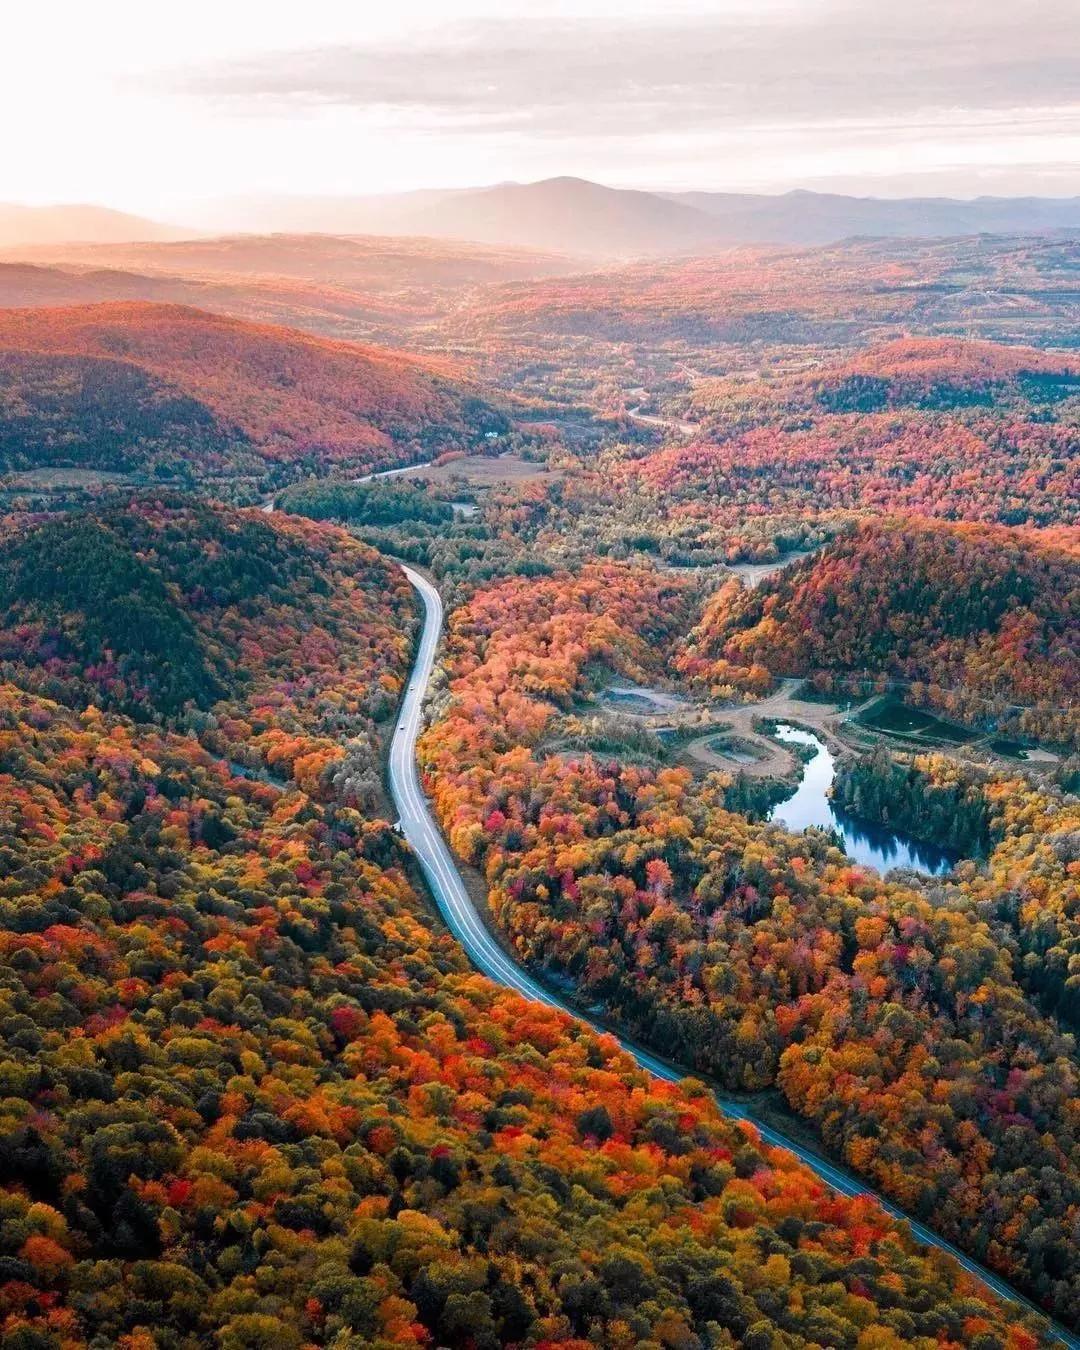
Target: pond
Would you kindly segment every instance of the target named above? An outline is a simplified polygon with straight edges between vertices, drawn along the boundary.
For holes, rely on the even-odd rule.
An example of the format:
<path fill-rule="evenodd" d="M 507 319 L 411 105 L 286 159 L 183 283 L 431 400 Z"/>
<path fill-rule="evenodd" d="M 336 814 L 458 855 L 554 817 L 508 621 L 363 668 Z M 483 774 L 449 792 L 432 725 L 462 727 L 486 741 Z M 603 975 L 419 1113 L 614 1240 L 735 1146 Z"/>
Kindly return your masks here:
<path fill-rule="evenodd" d="M 799 786 L 791 796 L 773 808 L 768 819 L 794 832 L 800 832 L 810 826 L 835 830 L 843 839 L 845 851 L 853 861 L 872 867 L 882 873 L 897 867 L 913 868 L 931 875 L 947 873 L 956 861 L 955 855 L 904 833 L 861 820 L 835 808 L 828 793 L 834 779 L 835 759 L 825 745 L 812 733 L 781 723 L 774 732 L 779 741 L 811 748 L 815 752 L 807 763 Z"/>

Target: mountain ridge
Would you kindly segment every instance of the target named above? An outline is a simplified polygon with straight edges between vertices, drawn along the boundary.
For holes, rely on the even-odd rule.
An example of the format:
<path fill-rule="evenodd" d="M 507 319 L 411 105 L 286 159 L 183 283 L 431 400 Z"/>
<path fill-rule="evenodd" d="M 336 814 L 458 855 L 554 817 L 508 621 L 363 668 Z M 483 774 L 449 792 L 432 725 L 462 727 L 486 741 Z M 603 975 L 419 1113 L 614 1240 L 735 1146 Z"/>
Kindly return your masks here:
<path fill-rule="evenodd" d="M 777 195 L 696 190 L 675 192 L 612 187 L 579 177 L 561 176 L 526 183 L 512 182 L 470 188 L 426 189 L 396 194 L 304 198 L 283 196 L 219 206 L 215 225 L 201 231 L 185 230 L 98 207 L 0 207 L 0 248 L 9 256 L 29 258 L 56 246 L 196 242 L 248 235 L 339 238 L 374 236 L 420 239 L 572 256 L 588 261 L 701 254 L 735 245 L 815 246 L 855 238 L 925 238 L 1080 230 L 1080 197 L 879 198 L 795 189 Z"/>
<path fill-rule="evenodd" d="M 579 254 L 594 258 L 660 256 L 748 243 L 807 245 L 830 243 L 857 236 L 922 237 L 1080 229 L 1080 197 L 876 198 L 795 189 L 782 194 L 650 191 L 611 187 L 577 177 L 565 176 L 531 182 L 364 197 L 266 199 L 259 205 L 259 229 L 317 230 L 321 232 L 421 235 Z"/>

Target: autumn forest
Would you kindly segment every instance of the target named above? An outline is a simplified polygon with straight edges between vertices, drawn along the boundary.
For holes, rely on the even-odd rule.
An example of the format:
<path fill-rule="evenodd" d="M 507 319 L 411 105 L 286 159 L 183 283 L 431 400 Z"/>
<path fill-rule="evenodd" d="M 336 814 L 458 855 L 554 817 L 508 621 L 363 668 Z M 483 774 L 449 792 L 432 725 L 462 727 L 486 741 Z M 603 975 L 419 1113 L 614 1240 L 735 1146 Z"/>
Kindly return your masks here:
<path fill-rule="evenodd" d="M 750 1350 L 1030 1350 L 1080 1339 L 1080 242 L 1066 230 L 790 244 L 711 241 L 607 259 L 509 242 L 270 230 L 183 239 L 89 239 L 4 249 L 0 264 L 0 1342 L 5 1350 L 305 1350 L 312 1348 Z"/>

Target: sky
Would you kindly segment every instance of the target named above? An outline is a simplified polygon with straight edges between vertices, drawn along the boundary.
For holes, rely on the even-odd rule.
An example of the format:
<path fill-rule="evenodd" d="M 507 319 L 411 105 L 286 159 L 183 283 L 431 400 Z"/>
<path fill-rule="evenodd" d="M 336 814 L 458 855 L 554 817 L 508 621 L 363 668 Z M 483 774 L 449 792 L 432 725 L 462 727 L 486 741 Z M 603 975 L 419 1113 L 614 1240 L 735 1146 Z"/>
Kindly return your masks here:
<path fill-rule="evenodd" d="M 37 0 L 7 13 L 0 55 L 0 114 L 6 127 L 0 201 L 94 201 L 186 224 L 228 213 L 237 199 L 295 195 L 351 195 L 575 175 L 629 187 L 776 192 L 798 187 L 879 195 L 1080 194 L 1080 0 L 675 0 L 186 0 L 182 6 L 139 0 Z"/>

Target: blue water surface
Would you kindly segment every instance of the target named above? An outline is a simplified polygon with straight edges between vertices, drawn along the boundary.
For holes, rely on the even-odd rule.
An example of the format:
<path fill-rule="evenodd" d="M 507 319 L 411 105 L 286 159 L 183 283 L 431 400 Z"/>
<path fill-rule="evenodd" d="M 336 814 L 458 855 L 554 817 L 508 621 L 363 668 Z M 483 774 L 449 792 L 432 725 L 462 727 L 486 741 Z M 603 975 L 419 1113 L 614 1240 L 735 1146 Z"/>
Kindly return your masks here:
<path fill-rule="evenodd" d="M 845 852 L 853 861 L 872 867 L 882 873 L 897 867 L 913 868 L 931 875 L 940 875 L 949 871 L 958 859 L 954 854 L 901 832 L 858 819 L 835 807 L 828 794 L 835 776 L 835 759 L 826 746 L 812 733 L 782 723 L 774 730 L 777 740 L 813 748 L 815 753 L 806 765 L 799 786 L 791 796 L 773 808 L 769 820 L 797 833 L 811 826 L 835 830 L 843 839 Z"/>

